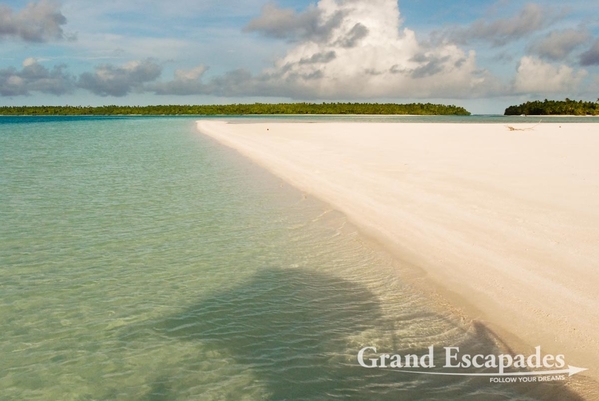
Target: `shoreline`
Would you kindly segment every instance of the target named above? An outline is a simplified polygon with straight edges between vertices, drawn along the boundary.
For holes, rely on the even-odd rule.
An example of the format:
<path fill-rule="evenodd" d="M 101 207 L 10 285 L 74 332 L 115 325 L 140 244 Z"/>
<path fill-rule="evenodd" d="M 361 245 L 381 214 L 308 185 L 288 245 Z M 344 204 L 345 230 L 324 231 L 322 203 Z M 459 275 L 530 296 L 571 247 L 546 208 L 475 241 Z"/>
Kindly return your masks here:
<path fill-rule="evenodd" d="M 532 131 L 509 132 L 505 127 L 495 124 L 285 123 L 227 124 L 221 121 L 203 120 L 197 122 L 199 131 L 236 150 L 294 186 L 323 200 L 347 215 L 351 221 L 392 252 L 404 266 L 409 264 L 415 281 L 431 289 L 470 317 L 479 320 L 508 337 L 512 335 L 529 346 L 540 345 L 549 352 L 565 354 L 568 364 L 589 368 L 583 375 L 598 378 L 599 336 L 595 332 L 599 324 L 599 303 L 593 293 L 599 284 L 599 215 L 593 206 L 599 203 L 599 170 L 592 151 L 598 147 L 599 139 L 591 133 L 597 124 L 543 124 Z"/>

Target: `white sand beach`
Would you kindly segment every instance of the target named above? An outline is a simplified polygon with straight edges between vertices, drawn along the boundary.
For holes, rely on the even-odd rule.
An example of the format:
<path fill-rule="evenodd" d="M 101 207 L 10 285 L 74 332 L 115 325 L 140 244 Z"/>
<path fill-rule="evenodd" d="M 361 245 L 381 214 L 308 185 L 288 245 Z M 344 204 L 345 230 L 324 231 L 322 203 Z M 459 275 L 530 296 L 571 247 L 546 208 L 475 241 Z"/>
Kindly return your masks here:
<path fill-rule="evenodd" d="M 599 125 L 582 123 L 571 124 L 543 123 L 531 130 L 511 131 L 502 124 L 311 123 L 277 123 L 229 124 L 219 121 L 198 121 L 199 131 L 240 152 L 296 187 L 325 201 L 346 214 L 351 221 L 392 250 L 400 262 L 411 268 L 413 280 L 434 284 L 442 297 L 469 316 L 500 332 L 510 333 L 529 346 L 541 345 L 544 352 L 565 355 L 566 364 L 588 368 L 587 376 L 599 378 L 599 156 Z"/>

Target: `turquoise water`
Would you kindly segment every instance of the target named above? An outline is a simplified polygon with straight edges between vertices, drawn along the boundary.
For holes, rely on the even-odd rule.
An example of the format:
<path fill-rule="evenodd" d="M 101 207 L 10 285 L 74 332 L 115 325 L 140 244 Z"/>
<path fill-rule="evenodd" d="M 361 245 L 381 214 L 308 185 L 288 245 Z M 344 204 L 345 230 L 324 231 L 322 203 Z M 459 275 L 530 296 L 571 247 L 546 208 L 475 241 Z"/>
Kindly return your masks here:
<path fill-rule="evenodd" d="M 400 267 L 385 252 L 367 240 L 338 213 L 317 200 L 290 187 L 233 152 L 196 132 L 194 118 L 22 118 L 0 118 L 0 400 L 429 400 L 580 399 L 560 383 L 531 385 L 491 384 L 484 378 L 421 376 L 358 366 L 356 355 L 363 346 L 376 346 L 380 352 L 425 354 L 428 346 L 460 346 L 463 352 L 498 353 L 500 341 L 480 323 L 470 322 L 441 309 L 434 301 L 401 280 Z"/>

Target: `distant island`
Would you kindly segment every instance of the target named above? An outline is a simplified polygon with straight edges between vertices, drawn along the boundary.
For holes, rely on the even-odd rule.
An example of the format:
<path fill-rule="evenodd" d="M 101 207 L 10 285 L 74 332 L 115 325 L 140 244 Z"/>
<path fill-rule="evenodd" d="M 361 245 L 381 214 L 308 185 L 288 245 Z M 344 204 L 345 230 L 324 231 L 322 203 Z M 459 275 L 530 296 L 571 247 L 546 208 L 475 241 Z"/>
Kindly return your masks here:
<path fill-rule="evenodd" d="M 426 103 L 397 104 L 393 103 L 286 103 L 273 104 L 259 103 L 253 104 L 203 105 L 165 105 L 143 106 L 120 106 L 112 105 L 95 107 L 87 106 L 8 106 L 0 107 L 0 115 L 25 115 L 48 116 L 71 115 L 212 115 L 263 115 L 324 114 L 328 115 L 335 114 L 390 115 L 471 115 L 464 107 Z"/>
<path fill-rule="evenodd" d="M 531 101 L 518 105 L 506 108 L 504 115 L 573 115 L 578 116 L 593 115 L 591 116 L 599 115 L 599 98 L 598 102 L 582 101 L 577 101 L 566 98 L 564 101 L 549 100 L 545 99 L 544 101 Z"/>

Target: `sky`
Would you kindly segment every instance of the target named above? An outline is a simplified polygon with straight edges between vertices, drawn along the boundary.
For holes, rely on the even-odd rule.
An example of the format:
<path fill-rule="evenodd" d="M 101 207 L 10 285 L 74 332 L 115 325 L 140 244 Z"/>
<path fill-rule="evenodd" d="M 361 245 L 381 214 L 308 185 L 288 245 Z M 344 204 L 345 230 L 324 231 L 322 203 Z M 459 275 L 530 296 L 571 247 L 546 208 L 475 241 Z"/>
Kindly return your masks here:
<path fill-rule="evenodd" d="M 274 102 L 428 102 L 460 105 L 477 114 L 502 114 L 507 106 L 533 100 L 569 98 L 596 101 L 599 96 L 599 2 L 543 0 L 534 2 L 470 0 L 441 1 L 427 0 L 235 0 L 66 0 L 12 1 L 0 2 L 0 105 L 105 105 L 196 104 Z"/>

